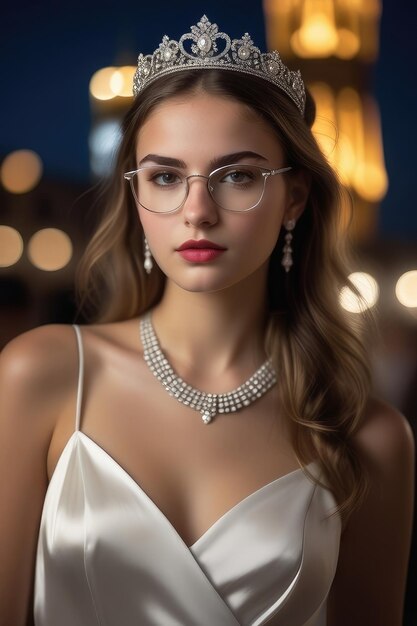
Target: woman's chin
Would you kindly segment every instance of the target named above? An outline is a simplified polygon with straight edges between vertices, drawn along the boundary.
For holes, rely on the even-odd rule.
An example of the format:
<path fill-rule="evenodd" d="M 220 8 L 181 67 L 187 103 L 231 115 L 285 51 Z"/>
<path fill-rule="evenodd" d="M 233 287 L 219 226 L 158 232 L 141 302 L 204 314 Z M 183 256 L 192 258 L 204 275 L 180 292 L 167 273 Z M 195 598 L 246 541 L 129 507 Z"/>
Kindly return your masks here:
<path fill-rule="evenodd" d="M 232 289 L 236 293 L 240 285 L 244 294 L 247 298 L 249 286 L 248 280 L 252 274 L 236 273 L 211 272 L 203 271 L 194 272 L 193 275 L 174 275 L 171 271 L 166 280 L 176 285 L 176 287 L 191 293 L 215 293 L 226 292 Z"/>

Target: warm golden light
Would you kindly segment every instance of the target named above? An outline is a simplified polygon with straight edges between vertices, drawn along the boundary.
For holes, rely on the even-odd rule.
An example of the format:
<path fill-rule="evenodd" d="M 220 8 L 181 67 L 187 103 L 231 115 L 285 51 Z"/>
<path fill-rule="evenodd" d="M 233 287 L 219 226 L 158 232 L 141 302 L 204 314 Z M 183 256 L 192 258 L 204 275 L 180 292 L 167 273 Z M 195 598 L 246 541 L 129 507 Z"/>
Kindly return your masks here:
<path fill-rule="evenodd" d="M 355 154 L 352 141 L 348 134 L 352 129 L 350 124 L 350 120 L 340 119 L 339 102 L 339 98 L 337 101 L 331 88 L 326 83 L 315 83 L 308 85 L 316 104 L 316 118 L 312 130 L 323 152 L 331 164 L 336 170 L 343 184 L 350 185 L 355 167 Z"/>
<path fill-rule="evenodd" d="M 276 14 L 282 17 L 289 13 L 293 10 L 294 6 L 294 0 L 264 0 L 263 4 L 265 12 L 269 14 Z"/>
<path fill-rule="evenodd" d="M 112 91 L 115 96 L 126 97 L 133 97 L 132 85 L 133 87 L 133 77 L 136 70 L 135 66 L 123 66 L 114 71 L 110 79 L 110 87 Z"/>
<path fill-rule="evenodd" d="M 58 229 L 52 228 L 46 228 L 36 232 L 31 238 L 28 245 L 28 256 L 33 265 L 42 270 L 47 271 L 55 271 L 61 269 L 67 265 L 71 259 L 72 255 L 72 244 L 70 239 L 66 233 Z"/>
<path fill-rule="evenodd" d="M 279 48 L 280 53 L 284 58 L 289 56 L 293 53 L 290 47 L 290 39 L 294 26 L 293 14 L 294 8 L 294 0 L 263 0 L 263 5 L 266 19 L 265 20 L 267 47 L 271 49 Z"/>
<path fill-rule="evenodd" d="M 334 168 L 336 165 L 336 152 L 335 152 L 337 136 L 335 101 L 333 91 L 327 84 L 319 82 L 308 85 L 316 104 L 316 118 L 313 126 L 312 131 L 323 152 Z"/>
<path fill-rule="evenodd" d="M 15 229 L 9 226 L 4 225 L 0 225 L 0 267 L 9 267 L 15 264 L 20 259 L 23 252 L 23 240 L 19 232 Z"/>
<path fill-rule="evenodd" d="M 362 297 L 363 298 L 358 298 L 351 290 L 348 286 L 343 287 L 340 294 L 340 304 L 347 311 L 355 313 L 359 313 L 375 305 L 379 296 L 379 288 L 375 279 L 369 274 L 362 272 L 357 272 L 350 274 L 349 279 L 359 291 Z"/>
<path fill-rule="evenodd" d="M 381 10 L 381 0 L 354 0 L 354 4 L 358 5 L 359 8 L 362 14 L 367 15 L 376 19 L 380 16 Z M 350 2 L 353 0 L 344 0 Z"/>
<path fill-rule="evenodd" d="M 396 296 L 399 302 L 404 306 L 408 308 L 417 307 L 417 270 L 412 270 L 404 273 L 398 280 L 395 289 Z"/>
<path fill-rule="evenodd" d="M 358 57 L 367 62 L 373 62 L 378 56 L 378 25 L 381 12 L 381 0 L 262 0 L 266 18 L 266 29 L 269 49 L 277 48 L 285 58 L 294 55 L 306 58 L 320 58 L 334 56 L 346 60 Z"/>
<path fill-rule="evenodd" d="M 361 25 L 361 44 L 360 55 L 363 60 L 367 62 L 373 62 L 378 58 L 379 42 L 379 21 L 381 13 L 382 0 L 364 0 L 359 4 L 361 4 L 359 13 Z"/>
<path fill-rule="evenodd" d="M 366 200 L 373 202 L 377 202 L 385 196 L 388 184 L 387 183 L 387 177 L 385 172 L 381 167 L 379 163 L 363 162 L 357 165 L 355 172 L 354 185 L 359 195 Z"/>
<path fill-rule="evenodd" d="M 362 143 L 357 162 L 353 178 L 353 183 L 356 190 L 361 197 L 371 202 L 378 202 L 385 196 L 388 186 L 388 180 L 384 162 L 380 122 L 378 107 L 373 99 L 369 96 L 364 96 L 363 116 L 364 120 L 363 127 Z"/>
<path fill-rule="evenodd" d="M 334 7 L 333 0 L 304 0 L 300 29 L 294 32 L 291 38 L 291 45 L 295 53 L 301 57 L 327 57 L 333 54 L 338 46 L 339 38 L 335 23 Z"/>
<path fill-rule="evenodd" d="M 117 96 L 122 91 L 124 82 L 122 74 L 119 70 L 115 70 L 112 74 L 109 81 L 109 85 L 112 92 L 114 96 Z"/>
<path fill-rule="evenodd" d="M 354 32 L 346 28 L 339 28 L 338 31 L 338 43 L 337 48 L 335 53 L 337 57 L 348 60 L 356 56 L 358 52 L 360 47 L 360 43 L 359 36 Z"/>
<path fill-rule="evenodd" d="M 115 97 L 115 94 L 111 86 L 111 81 L 114 74 L 117 68 L 111 67 L 107 67 L 97 71 L 91 78 L 89 87 L 91 95 L 95 98 L 99 100 L 109 100 Z"/>
<path fill-rule="evenodd" d="M 114 67 L 108 67 L 97 71 L 90 80 L 90 92 L 93 97 L 99 100 L 109 100 L 117 96 L 124 97 L 132 97 L 133 76 L 136 70 L 135 66 L 123 66 L 118 68 Z"/>
<path fill-rule="evenodd" d="M 340 91 L 337 97 L 337 112 L 339 133 L 338 160 L 338 170 L 344 184 L 348 185 L 352 185 L 357 159 L 356 151 L 363 132 L 361 120 L 361 116 L 360 101 L 358 93 L 352 88 L 345 88 Z"/>
<path fill-rule="evenodd" d="M 336 168 L 343 183 L 355 189 L 360 196 L 370 202 L 377 202 L 382 199 L 387 190 L 388 182 L 384 161 L 379 114 L 377 105 L 369 95 L 361 99 L 357 91 L 351 88 L 344 88 L 339 92 L 336 102 L 336 114 L 339 133 L 339 139 L 337 149 Z"/>
<path fill-rule="evenodd" d="M 42 176 L 43 167 L 41 159 L 34 151 L 21 149 L 10 153 L 4 160 L 1 166 L 0 175 L 1 181 L 6 190 L 12 193 L 19 194 L 26 193 L 32 190 L 39 182 Z"/>
<path fill-rule="evenodd" d="M 337 16 L 336 21 L 338 29 L 338 43 L 335 55 L 340 58 L 348 60 L 358 55 L 361 47 L 361 31 L 360 26 L 363 0 L 337 0 Z M 366 33 L 367 37 L 370 34 Z"/>

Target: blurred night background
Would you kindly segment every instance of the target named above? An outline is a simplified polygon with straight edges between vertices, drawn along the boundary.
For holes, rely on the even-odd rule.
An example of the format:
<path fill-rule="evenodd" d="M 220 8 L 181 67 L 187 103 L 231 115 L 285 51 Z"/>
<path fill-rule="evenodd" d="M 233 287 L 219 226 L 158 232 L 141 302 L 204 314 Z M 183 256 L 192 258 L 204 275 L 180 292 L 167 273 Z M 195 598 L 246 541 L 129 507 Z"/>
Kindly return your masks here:
<path fill-rule="evenodd" d="M 402 411 L 416 433 L 417 415 L 417 207 L 413 199 L 417 177 L 415 169 L 417 92 L 414 75 L 417 56 L 417 7 L 411 0 L 262 0 L 243 1 L 143 2 L 104 0 L 3 3 L 1 18 L 0 57 L 2 82 L 0 156 L 0 348 L 14 336 L 41 324 L 84 322 L 76 313 L 73 288 L 75 266 L 94 226 L 99 206 L 94 206 L 95 184 L 108 174 L 118 138 L 118 122 L 131 103 L 131 77 L 139 52 L 152 53 L 165 33 L 176 40 L 204 15 L 235 39 L 248 30 L 260 50 L 277 48 L 292 70 L 299 68 L 316 101 L 318 114 L 314 130 L 322 148 L 339 173 L 354 202 L 353 218 L 348 227 L 358 256 L 353 278 L 377 313 L 381 335 L 373 355 L 375 393 Z M 414 538 L 410 562 L 404 626 L 417 625 L 417 546 Z M 355 301 L 346 297 L 343 305 L 354 310 Z"/>

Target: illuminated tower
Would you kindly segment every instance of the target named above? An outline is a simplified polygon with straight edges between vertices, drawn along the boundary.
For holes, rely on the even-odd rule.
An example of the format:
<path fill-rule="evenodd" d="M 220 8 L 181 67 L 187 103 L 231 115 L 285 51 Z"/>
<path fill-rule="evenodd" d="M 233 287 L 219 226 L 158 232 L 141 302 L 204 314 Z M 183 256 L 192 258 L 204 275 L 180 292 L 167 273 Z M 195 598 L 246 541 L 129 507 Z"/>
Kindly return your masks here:
<path fill-rule="evenodd" d="M 375 234 L 378 207 L 387 190 L 388 182 L 385 169 L 378 104 L 372 94 L 372 69 L 378 54 L 378 33 L 381 8 L 379 0 L 264 0 L 268 48 L 279 50 L 284 60 L 294 68 L 299 68 L 316 102 L 317 116 L 313 131 L 327 158 L 337 171 L 341 180 L 353 198 L 353 218 L 349 228 L 353 238 L 359 242 L 367 241 Z M 350 214 L 350 203 L 346 201 L 344 211 L 346 225 Z"/>

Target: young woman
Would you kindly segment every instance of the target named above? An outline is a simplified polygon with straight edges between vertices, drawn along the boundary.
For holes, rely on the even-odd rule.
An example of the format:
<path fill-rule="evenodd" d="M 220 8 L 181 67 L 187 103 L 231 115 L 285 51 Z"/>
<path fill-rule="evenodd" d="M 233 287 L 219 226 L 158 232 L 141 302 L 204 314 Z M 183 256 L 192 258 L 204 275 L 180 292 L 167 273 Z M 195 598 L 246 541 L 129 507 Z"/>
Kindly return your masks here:
<path fill-rule="evenodd" d="M 247 35 L 232 41 L 205 17 L 177 42 L 165 36 L 155 54 L 139 58 L 134 102 L 126 117 L 108 205 L 80 266 L 79 287 L 84 306 L 95 305 L 95 323 L 82 326 L 48 325 L 23 334 L 8 344 L 1 357 L 1 411 L 0 624 L 142 626 L 258 626 L 400 626 L 411 535 L 414 447 L 408 422 L 397 410 L 372 396 L 365 317 L 351 317 L 339 306 L 339 289 L 349 284 L 346 243 L 340 227 L 340 187 L 312 135 L 314 107 L 299 74 L 286 69 L 276 52 L 262 55 Z"/>

